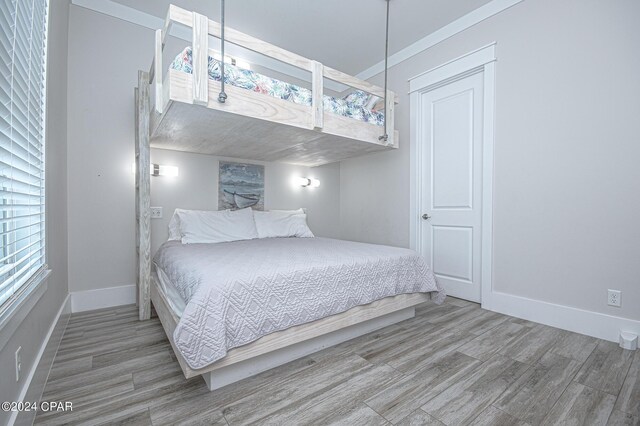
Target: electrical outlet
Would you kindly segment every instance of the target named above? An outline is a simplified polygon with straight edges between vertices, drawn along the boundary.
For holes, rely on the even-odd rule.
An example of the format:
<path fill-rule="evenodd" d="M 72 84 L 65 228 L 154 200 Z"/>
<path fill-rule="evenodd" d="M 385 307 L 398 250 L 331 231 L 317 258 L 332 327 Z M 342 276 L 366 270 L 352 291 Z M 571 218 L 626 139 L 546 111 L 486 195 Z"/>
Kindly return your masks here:
<path fill-rule="evenodd" d="M 151 215 L 151 219 L 159 219 L 163 217 L 163 208 L 161 207 L 151 207 L 150 209 Z"/>
<path fill-rule="evenodd" d="M 16 382 L 18 382 L 20 378 L 21 368 L 22 365 L 21 360 L 21 346 L 16 350 L 15 355 L 15 364 Z"/>
<path fill-rule="evenodd" d="M 608 289 L 608 305 L 618 307 L 622 306 L 621 305 L 621 291 L 617 290 Z"/>

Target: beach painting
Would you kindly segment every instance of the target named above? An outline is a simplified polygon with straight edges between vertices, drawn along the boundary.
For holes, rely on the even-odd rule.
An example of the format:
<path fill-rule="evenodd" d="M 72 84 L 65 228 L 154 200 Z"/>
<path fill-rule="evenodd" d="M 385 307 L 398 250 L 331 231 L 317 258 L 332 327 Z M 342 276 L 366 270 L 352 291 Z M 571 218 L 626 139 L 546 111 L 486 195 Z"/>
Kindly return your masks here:
<path fill-rule="evenodd" d="M 264 165 L 219 161 L 219 178 L 218 209 L 221 210 L 229 209 L 234 210 L 250 207 L 255 210 L 264 210 Z"/>

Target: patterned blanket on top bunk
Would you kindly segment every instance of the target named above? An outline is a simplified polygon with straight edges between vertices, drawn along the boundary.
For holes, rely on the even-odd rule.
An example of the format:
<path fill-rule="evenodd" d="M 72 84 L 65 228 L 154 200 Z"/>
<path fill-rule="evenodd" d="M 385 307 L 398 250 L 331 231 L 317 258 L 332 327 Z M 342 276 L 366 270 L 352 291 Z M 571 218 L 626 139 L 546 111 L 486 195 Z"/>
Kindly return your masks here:
<path fill-rule="evenodd" d="M 311 90 L 262 75 L 253 71 L 240 68 L 230 64 L 225 64 L 225 83 L 238 87 L 285 100 L 301 105 L 312 106 L 312 94 Z M 380 126 L 384 125 L 384 113 L 371 109 L 381 98 L 361 91 L 355 91 L 343 98 L 335 98 L 324 94 L 323 99 L 324 110 L 336 114 Z M 192 73 L 192 47 L 187 47 L 175 58 L 171 65 L 172 69 Z M 220 80 L 220 62 L 209 55 L 208 62 L 209 79 Z"/>

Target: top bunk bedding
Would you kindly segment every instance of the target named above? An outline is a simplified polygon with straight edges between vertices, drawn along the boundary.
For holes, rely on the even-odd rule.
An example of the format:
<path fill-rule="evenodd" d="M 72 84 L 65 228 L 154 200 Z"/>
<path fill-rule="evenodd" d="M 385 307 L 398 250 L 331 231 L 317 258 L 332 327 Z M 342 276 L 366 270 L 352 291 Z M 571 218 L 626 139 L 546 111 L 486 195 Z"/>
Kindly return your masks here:
<path fill-rule="evenodd" d="M 295 103 L 301 105 L 312 106 L 312 91 L 302 87 L 265 76 L 256 72 L 225 63 L 225 83 L 230 85 Z M 325 111 L 364 122 L 380 126 L 384 126 L 384 112 L 373 110 L 374 105 L 378 103 L 381 98 L 357 90 L 342 98 L 336 98 L 323 94 L 323 106 Z M 192 47 L 187 47 L 177 55 L 171 64 L 170 68 L 176 70 L 192 74 L 193 69 Z M 208 75 L 211 80 L 221 81 L 220 61 L 210 56 L 208 56 Z"/>
<path fill-rule="evenodd" d="M 203 368 L 224 357 L 229 350 L 254 341 L 265 335 L 346 311 L 356 306 L 365 305 L 387 297 L 412 293 L 429 293 L 436 303 L 442 302 L 445 296 L 431 270 L 417 253 L 407 249 L 322 238 L 267 238 L 214 244 L 183 244 L 173 241 L 163 244 L 154 257 L 156 267 L 172 285 L 186 304 L 174 333 L 175 345 L 192 369 Z"/>

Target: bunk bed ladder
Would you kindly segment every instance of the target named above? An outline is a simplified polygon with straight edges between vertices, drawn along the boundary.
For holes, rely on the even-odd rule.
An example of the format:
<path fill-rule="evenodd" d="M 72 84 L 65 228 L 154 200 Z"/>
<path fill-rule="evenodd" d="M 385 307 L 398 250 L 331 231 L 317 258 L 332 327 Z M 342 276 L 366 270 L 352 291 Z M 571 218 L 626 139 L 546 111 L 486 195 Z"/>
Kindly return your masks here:
<path fill-rule="evenodd" d="M 150 243 L 150 131 L 149 127 L 150 111 L 150 94 L 149 73 L 142 71 L 138 71 L 138 86 L 135 90 L 135 155 L 136 159 L 135 164 L 135 198 L 136 220 L 137 286 L 136 298 L 138 307 L 140 320 L 150 319 L 150 284 L 151 274 Z"/>

